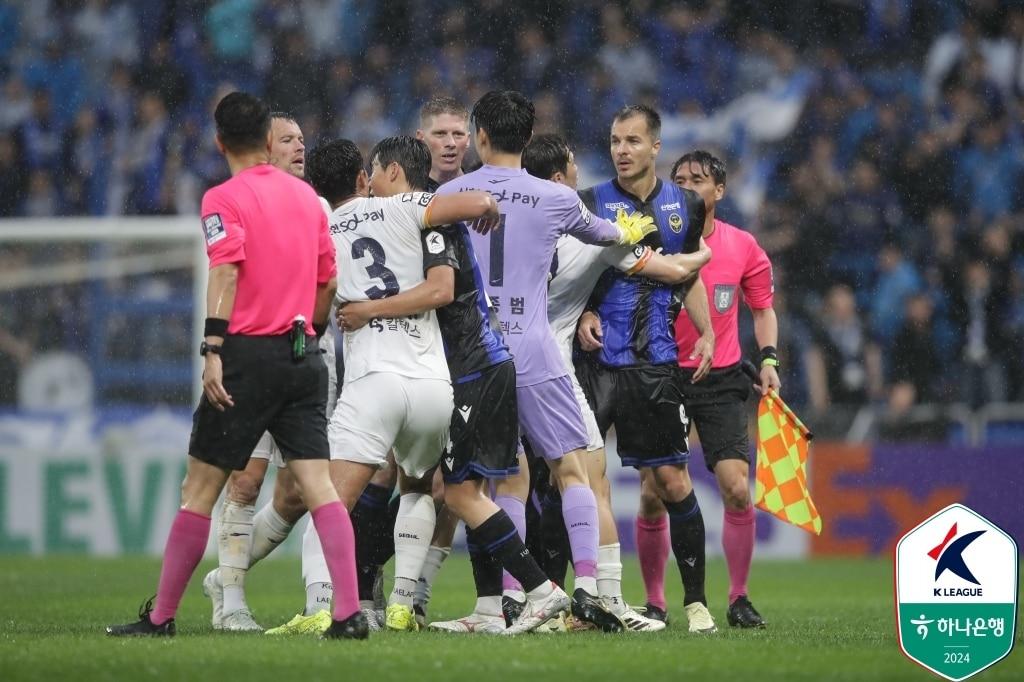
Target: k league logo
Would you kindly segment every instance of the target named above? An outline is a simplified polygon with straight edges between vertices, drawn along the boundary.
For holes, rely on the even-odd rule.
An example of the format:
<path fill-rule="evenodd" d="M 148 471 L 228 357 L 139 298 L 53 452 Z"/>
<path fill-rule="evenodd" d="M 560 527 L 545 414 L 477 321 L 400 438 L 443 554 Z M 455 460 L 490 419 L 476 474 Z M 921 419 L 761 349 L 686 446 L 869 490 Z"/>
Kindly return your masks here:
<path fill-rule="evenodd" d="M 897 623 L 900 647 L 910 659 L 946 679 L 963 680 L 994 664 L 1009 654 L 1013 644 L 1017 609 L 1018 553 L 1014 540 L 997 526 L 967 507 L 956 503 L 940 511 L 903 536 L 897 545 L 895 556 L 896 578 Z"/>

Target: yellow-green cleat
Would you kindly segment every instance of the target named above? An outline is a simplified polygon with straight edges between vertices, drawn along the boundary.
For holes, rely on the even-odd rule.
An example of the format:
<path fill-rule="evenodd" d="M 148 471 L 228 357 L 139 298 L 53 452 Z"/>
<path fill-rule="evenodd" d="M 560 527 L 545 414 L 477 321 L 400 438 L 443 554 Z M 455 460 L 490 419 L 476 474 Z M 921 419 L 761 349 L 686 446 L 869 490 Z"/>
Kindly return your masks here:
<path fill-rule="evenodd" d="M 276 636 L 283 635 L 321 635 L 332 625 L 332 615 L 326 610 L 321 610 L 314 614 L 309 616 L 298 614 L 285 624 L 265 631 L 266 635 Z"/>
<path fill-rule="evenodd" d="M 416 620 L 412 607 L 396 603 L 388 605 L 385 615 L 385 624 L 387 629 L 395 631 L 419 631 L 419 625 Z"/>

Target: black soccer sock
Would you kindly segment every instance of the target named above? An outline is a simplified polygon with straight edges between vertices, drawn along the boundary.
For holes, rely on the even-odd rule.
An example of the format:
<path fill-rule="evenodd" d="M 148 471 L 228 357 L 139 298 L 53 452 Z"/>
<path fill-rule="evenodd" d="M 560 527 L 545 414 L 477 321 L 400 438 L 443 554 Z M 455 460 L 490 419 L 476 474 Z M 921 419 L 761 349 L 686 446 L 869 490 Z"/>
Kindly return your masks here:
<path fill-rule="evenodd" d="M 707 604 L 705 593 L 705 525 L 695 492 L 691 490 L 690 494 L 680 502 L 670 502 L 663 500 L 669 516 L 671 544 L 681 576 L 684 589 L 684 606 L 696 602 Z"/>
<path fill-rule="evenodd" d="M 478 550 L 496 557 L 500 565 L 520 583 L 525 591 L 529 592 L 546 583 L 548 579 L 526 547 L 519 535 L 513 522 L 506 512 L 499 510 L 473 530 L 474 539 L 478 546 Z"/>
<path fill-rule="evenodd" d="M 565 523 L 562 513 L 562 503 L 561 496 L 556 486 L 550 486 L 542 500 L 541 524 L 543 552 L 540 556 L 543 568 L 548 577 L 564 589 L 571 552 Z"/>
<path fill-rule="evenodd" d="M 351 516 L 355 539 L 358 589 L 360 600 L 368 601 L 373 599 L 373 586 L 379 566 L 386 562 L 388 557 L 381 561 L 381 540 L 384 535 L 392 536 L 390 529 L 394 526 L 388 524 L 389 512 L 388 502 L 392 493 L 391 489 L 369 483 L 354 507 Z M 391 545 L 393 554 L 393 537 L 391 537 Z"/>
<path fill-rule="evenodd" d="M 502 566 L 496 555 L 486 551 L 478 542 L 474 531 L 467 527 L 466 532 L 467 547 L 469 552 L 475 585 L 478 598 L 491 597 L 502 597 Z"/>

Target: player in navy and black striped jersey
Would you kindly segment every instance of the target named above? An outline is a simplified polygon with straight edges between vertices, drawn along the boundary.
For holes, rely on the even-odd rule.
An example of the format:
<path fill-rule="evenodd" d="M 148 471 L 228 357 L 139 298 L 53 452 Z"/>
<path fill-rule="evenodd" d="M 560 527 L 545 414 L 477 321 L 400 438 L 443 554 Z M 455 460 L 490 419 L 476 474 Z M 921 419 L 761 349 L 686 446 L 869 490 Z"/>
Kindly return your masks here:
<path fill-rule="evenodd" d="M 678 308 L 677 288 L 610 267 L 602 274 L 580 323 L 578 339 L 589 360 L 577 363 L 580 380 L 603 434 L 615 424 L 618 453 L 623 464 L 651 471 L 657 493 L 669 511 L 671 541 L 684 586 L 684 604 L 690 631 L 712 632 L 717 629 L 707 608 L 704 586 L 705 533 L 703 519 L 686 467 L 688 460 L 687 419 L 679 385 L 678 352 L 673 325 Z M 640 243 L 667 254 L 697 252 L 705 219 L 705 204 L 699 195 L 656 178 L 655 160 L 660 147 L 660 116 L 646 105 L 630 105 L 619 111 L 613 119 L 609 141 L 618 176 L 580 194 L 594 215 L 609 217 L 622 209 L 635 210 L 654 219 L 658 229 Z M 700 380 L 710 367 L 714 342 L 704 287 L 699 278 L 688 284 L 684 298 L 689 314 L 703 334 L 693 352 L 703 358 L 693 380 Z"/>

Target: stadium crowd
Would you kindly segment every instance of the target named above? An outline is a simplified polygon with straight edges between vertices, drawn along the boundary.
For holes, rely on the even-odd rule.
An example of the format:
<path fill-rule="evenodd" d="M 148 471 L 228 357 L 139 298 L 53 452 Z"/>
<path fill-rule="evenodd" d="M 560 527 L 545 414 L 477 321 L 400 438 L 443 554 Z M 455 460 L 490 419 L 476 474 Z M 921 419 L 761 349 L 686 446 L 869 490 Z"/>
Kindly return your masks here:
<path fill-rule="evenodd" d="M 142 4 L 113 0 L 0 1 L 0 217 L 24 216 L 196 214 L 203 191 L 226 178 L 229 171 L 214 146 L 210 112 L 226 91 L 244 88 L 295 114 L 309 144 L 341 134 L 367 149 L 384 136 L 415 129 L 415 111 L 431 94 L 455 93 L 468 104 L 499 83 L 522 91 L 537 103 L 537 133 L 560 131 L 575 143 L 584 187 L 607 173 L 607 123 L 622 104 L 638 100 L 658 107 L 663 117 L 662 177 L 678 155 L 700 146 L 717 149 L 730 164 L 729 195 L 718 211 L 724 219 L 752 230 L 775 263 L 785 393 L 792 403 L 824 412 L 829 406 L 887 402 L 896 413 L 921 402 L 981 404 L 1024 399 L 1024 276 L 1022 181 L 1024 177 L 1024 3 L 1007 0 L 791 0 L 782 8 L 751 0 L 517 2 L 306 0 L 154 0 Z M 58 344 L 62 337 L 21 324 L 14 294 L 4 293 L 0 308 L 0 355 L 6 368 L 24 360 L 26 340 Z"/>

